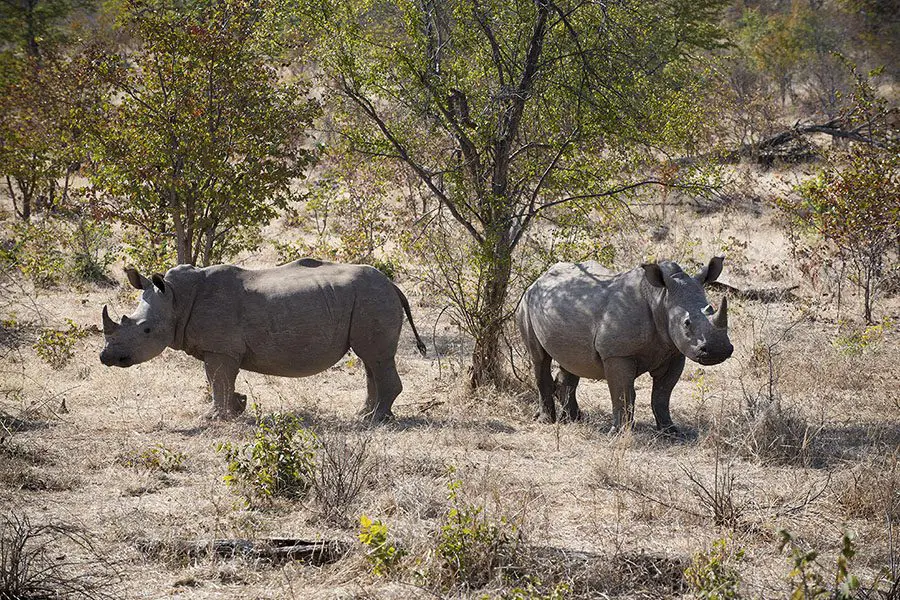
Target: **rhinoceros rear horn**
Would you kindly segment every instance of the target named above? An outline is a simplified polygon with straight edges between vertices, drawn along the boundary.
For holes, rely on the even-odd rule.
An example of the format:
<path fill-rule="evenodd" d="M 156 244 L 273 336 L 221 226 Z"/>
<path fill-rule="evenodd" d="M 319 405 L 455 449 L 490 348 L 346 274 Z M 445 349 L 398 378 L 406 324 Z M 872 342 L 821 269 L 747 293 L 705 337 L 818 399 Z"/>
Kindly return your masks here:
<path fill-rule="evenodd" d="M 712 318 L 712 322 L 715 327 L 722 328 L 727 328 L 728 323 L 727 320 L 727 296 L 723 296 L 722 302 L 718 311 L 714 314 Z"/>
<path fill-rule="evenodd" d="M 114 333 L 119 326 L 116 322 L 111 319 L 108 313 L 107 305 L 104 305 L 102 311 L 103 333 L 108 335 Z"/>

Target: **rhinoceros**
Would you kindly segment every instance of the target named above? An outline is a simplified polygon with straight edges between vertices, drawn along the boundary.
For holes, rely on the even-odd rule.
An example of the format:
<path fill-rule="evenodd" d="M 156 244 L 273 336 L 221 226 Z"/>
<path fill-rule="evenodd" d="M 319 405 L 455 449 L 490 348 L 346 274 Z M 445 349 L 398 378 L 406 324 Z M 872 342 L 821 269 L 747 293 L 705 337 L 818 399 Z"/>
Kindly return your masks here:
<path fill-rule="evenodd" d="M 690 277 L 675 262 L 650 263 L 618 275 L 595 262 L 555 264 L 525 291 L 516 312 L 517 325 L 532 361 L 539 394 L 539 410 L 534 417 L 541 422 L 556 422 L 555 395 L 562 405 L 561 420 L 576 420 L 582 418 L 575 393 L 580 378 L 606 379 L 613 404 L 613 432 L 633 425 L 635 395 L 634 380 L 639 375 L 649 371 L 653 380 L 651 403 L 657 426 L 664 434 L 675 436 L 679 434 L 671 419 L 669 406 L 671 393 L 683 370 L 686 357 L 703 365 L 714 365 L 728 359 L 734 350 L 727 333 L 727 297 L 715 311 L 707 299 L 702 286 L 717 279 L 723 269 L 723 257 L 714 257 L 696 276 Z M 551 378 L 551 359 L 561 367 L 556 379 Z"/>
<path fill-rule="evenodd" d="M 126 367 L 149 360 L 169 346 L 202 360 L 213 396 L 213 417 L 229 417 L 243 412 L 247 397 L 235 393 L 235 380 L 240 369 L 278 376 L 301 377 L 317 374 L 338 362 L 352 348 L 366 368 L 367 395 L 361 415 L 378 423 L 392 417 L 391 405 L 403 388 L 394 362 L 405 311 L 422 355 L 426 349 L 416 331 L 406 296 L 383 274 L 371 266 L 333 263 L 303 259 L 274 268 L 250 270 L 226 264 L 200 268 L 182 264 L 148 279 L 132 268 L 125 269 L 130 285 L 143 291 L 137 311 L 115 323 L 104 304 L 102 317 L 105 345 L 99 359 L 107 366 Z"/>

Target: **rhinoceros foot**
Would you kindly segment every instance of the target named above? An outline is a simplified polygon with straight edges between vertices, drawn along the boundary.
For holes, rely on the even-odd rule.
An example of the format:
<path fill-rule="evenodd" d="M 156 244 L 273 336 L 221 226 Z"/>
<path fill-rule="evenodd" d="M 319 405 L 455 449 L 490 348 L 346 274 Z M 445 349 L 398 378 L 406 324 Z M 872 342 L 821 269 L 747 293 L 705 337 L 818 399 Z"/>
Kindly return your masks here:
<path fill-rule="evenodd" d="M 559 419 L 561 423 L 580 422 L 583 420 L 583 414 L 580 409 L 573 412 L 575 413 L 571 415 L 569 410 L 563 410 L 560 414 Z"/>
<path fill-rule="evenodd" d="M 394 421 L 396 421 L 396 418 L 392 411 L 388 410 L 389 411 L 380 412 L 373 410 L 364 410 L 359 413 L 365 423 L 378 424 L 382 424 Z"/>
<path fill-rule="evenodd" d="M 551 424 L 556 421 L 555 417 L 549 413 L 544 411 L 539 411 L 533 415 L 533 420 L 539 423 L 544 424 Z"/>
<path fill-rule="evenodd" d="M 668 425 L 668 426 L 660 428 L 659 432 L 663 437 L 672 441 L 681 441 L 685 439 L 684 435 L 678 428 L 673 425 Z"/>

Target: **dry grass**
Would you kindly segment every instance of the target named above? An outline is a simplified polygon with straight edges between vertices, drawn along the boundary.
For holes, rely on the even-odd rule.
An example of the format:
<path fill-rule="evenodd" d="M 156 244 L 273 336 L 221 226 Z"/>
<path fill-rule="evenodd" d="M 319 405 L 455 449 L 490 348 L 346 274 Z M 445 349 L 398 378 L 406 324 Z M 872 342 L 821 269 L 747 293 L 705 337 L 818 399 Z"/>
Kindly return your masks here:
<path fill-rule="evenodd" d="M 396 422 L 372 429 L 355 418 L 365 396 L 365 376 L 358 361 L 348 360 L 314 377 L 293 380 L 242 372 L 237 387 L 266 414 L 277 411 L 298 415 L 322 441 L 321 470 L 312 495 L 301 501 L 278 501 L 251 509 L 221 481 L 226 465 L 215 444 L 248 440 L 255 424 L 250 417 L 224 423 L 206 421 L 206 387 L 200 362 L 170 350 L 154 361 L 125 370 L 100 366 L 99 307 L 108 302 L 120 313 L 129 310 L 135 296 L 124 287 L 35 290 L 18 281 L 20 308 L 3 306 L 21 316 L 16 340 L 39 327 L 64 328 L 67 317 L 90 332 L 75 344 L 73 358 L 58 371 L 38 359 L 28 341 L 0 353 L 0 504 L 37 526 L 76 521 L 104 556 L 120 556 L 123 578 L 114 586 L 116 597 L 254 598 L 497 598 L 517 587 L 545 596 L 564 584 L 568 598 L 667 598 L 687 595 L 683 572 L 699 549 L 726 535 L 747 554 L 739 564 L 743 591 L 749 597 L 785 597 L 788 558 L 778 552 L 778 530 L 785 527 L 832 565 L 844 526 L 859 533 L 854 568 L 870 583 L 900 547 L 896 527 L 892 546 L 885 516 L 898 517 L 898 405 L 900 340 L 895 329 L 858 354 L 847 354 L 831 342 L 839 333 L 833 310 L 789 260 L 788 245 L 766 214 L 732 209 L 704 216 L 669 205 L 671 229 L 665 240 L 620 242 L 622 267 L 652 254 L 701 263 L 728 245 L 731 249 L 725 272 L 731 284 L 763 287 L 800 284 L 801 302 L 760 304 L 734 298 L 731 318 L 736 355 L 712 369 L 690 364 L 672 397 L 673 418 L 687 435 L 677 444 L 657 437 L 649 405 L 650 378 L 638 379 L 637 424 L 634 432 L 609 437 L 610 403 L 605 383 L 584 381 L 578 391 L 586 419 L 581 423 L 545 427 L 532 422 L 534 392 L 521 384 L 469 394 L 463 387 L 467 341 L 445 317 L 437 320 L 443 306 L 408 289 L 415 319 L 430 347 L 433 338 L 444 352 L 420 358 L 405 327 L 397 360 L 405 388 L 395 405 Z M 509 524 L 515 553 L 482 554 L 488 566 L 465 582 L 438 568 L 438 546 L 452 506 L 447 483 L 460 480 L 460 498 L 492 522 Z M 182 540 L 283 538 L 341 541 L 350 553 L 329 564 L 284 563 L 178 552 Z M 358 540 L 359 515 L 383 521 L 393 541 L 408 552 L 395 574 L 375 576 Z M 270 256 L 248 258 L 250 265 L 263 265 Z"/>

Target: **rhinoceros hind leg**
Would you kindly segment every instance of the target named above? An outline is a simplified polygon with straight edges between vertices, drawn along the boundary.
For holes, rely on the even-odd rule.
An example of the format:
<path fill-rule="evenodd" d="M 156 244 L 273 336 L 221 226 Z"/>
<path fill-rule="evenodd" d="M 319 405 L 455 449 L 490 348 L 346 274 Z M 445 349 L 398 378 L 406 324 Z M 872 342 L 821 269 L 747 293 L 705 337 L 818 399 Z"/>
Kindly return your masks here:
<path fill-rule="evenodd" d="M 555 395 L 562 408 L 559 418 L 563 422 L 572 422 L 581 421 L 583 417 L 577 402 L 576 395 L 576 391 L 580 378 L 561 367 L 555 379 Z"/>
<path fill-rule="evenodd" d="M 383 423 L 394 418 L 391 408 L 396 397 L 402 392 L 403 386 L 397 371 L 395 361 L 393 357 L 386 361 L 371 362 L 366 364 L 367 376 L 370 371 L 376 395 L 372 409 L 367 411 L 369 399 L 367 397 L 367 404 L 363 411 L 365 420 L 375 423 Z"/>
<path fill-rule="evenodd" d="M 204 366 L 213 397 L 213 408 L 211 416 L 215 418 L 230 418 L 243 412 L 246 406 L 246 396 L 235 393 L 234 389 L 236 377 L 239 371 L 239 365 L 238 361 L 224 354 L 212 353 L 205 353 L 204 358 Z"/>
<path fill-rule="evenodd" d="M 377 396 L 377 386 L 372 371 L 369 366 L 364 364 L 366 376 L 367 389 L 367 393 L 364 405 L 362 409 L 358 413 L 359 416 L 367 417 L 372 415 L 376 406 Z"/>

